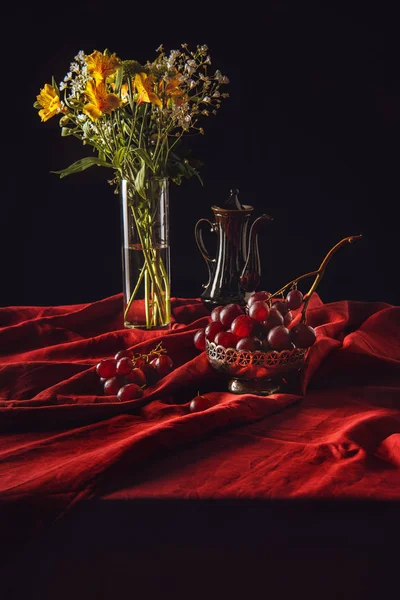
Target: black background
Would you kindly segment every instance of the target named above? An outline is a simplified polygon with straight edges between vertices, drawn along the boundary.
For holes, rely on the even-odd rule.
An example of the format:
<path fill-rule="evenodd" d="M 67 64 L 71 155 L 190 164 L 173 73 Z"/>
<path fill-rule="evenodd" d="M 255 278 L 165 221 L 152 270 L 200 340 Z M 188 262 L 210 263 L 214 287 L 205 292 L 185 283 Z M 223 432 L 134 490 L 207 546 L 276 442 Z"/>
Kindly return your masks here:
<path fill-rule="evenodd" d="M 211 205 L 224 203 L 232 187 L 239 188 L 241 201 L 275 217 L 261 235 L 262 288 L 273 291 L 298 275 L 317 268 L 327 251 L 343 237 L 363 233 L 363 240 L 340 249 L 331 262 L 318 289 L 324 302 L 346 299 L 400 304 L 398 279 L 399 127 L 400 103 L 399 39 L 393 3 L 371 6 L 348 4 L 277 2 L 234 4 L 167 3 L 158 4 L 80 2 L 48 5 L 18 4 L 3 13 L 1 122 L 3 190 L 1 194 L 1 305 L 46 305 L 91 302 L 122 291 L 119 209 L 118 198 L 107 183 L 109 173 L 97 167 L 61 180 L 49 171 L 61 169 L 89 153 L 77 139 L 61 137 L 57 118 L 42 124 L 33 104 L 43 83 L 62 80 L 77 52 L 109 49 L 123 59 L 152 60 L 160 43 L 169 51 L 183 43 L 209 45 L 212 65 L 228 76 L 230 98 L 224 101 L 217 116 L 203 119 L 205 135 L 190 139 L 194 155 L 205 162 L 201 172 L 204 188 L 195 178 L 170 187 L 171 225 L 172 294 L 183 297 L 200 295 L 207 269 L 194 241 L 193 228 L 199 217 L 211 218 Z"/>

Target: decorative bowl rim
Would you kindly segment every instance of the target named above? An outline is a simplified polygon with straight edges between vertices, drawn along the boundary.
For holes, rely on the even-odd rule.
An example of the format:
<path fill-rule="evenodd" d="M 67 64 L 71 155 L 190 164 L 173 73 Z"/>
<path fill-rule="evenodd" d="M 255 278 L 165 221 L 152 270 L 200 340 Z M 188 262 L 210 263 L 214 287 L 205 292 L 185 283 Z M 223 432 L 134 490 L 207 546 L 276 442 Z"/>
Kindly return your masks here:
<path fill-rule="evenodd" d="M 206 339 L 206 354 L 211 363 L 229 368 L 238 367 L 263 367 L 272 370 L 291 365 L 295 366 L 304 362 L 309 348 L 296 348 L 278 351 L 276 350 L 265 351 L 257 350 L 253 351 L 247 350 L 237 350 L 234 348 L 226 348 L 222 345 L 218 345 Z"/>

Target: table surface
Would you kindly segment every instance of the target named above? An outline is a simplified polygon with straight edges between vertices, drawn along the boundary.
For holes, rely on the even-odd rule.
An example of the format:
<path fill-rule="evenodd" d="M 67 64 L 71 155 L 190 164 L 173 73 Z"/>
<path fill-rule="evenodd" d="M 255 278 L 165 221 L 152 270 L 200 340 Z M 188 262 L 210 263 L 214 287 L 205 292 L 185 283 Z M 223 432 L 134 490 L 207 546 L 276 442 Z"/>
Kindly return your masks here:
<path fill-rule="evenodd" d="M 15 587 L 15 569 L 24 556 L 32 577 L 39 576 L 38 556 L 46 555 L 50 565 L 57 540 L 61 557 L 74 535 L 84 532 L 73 556 L 92 555 L 101 536 L 114 550 L 101 557 L 109 566 L 117 555 L 120 570 L 129 548 L 140 562 L 144 581 L 148 581 L 151 558 L 149 539 L 158 539 L 158 567 L 168 554 L 183 562 L 189 554 L 202 561 L 206 552 L 210 564 L 222 553 L 235 562 L 235 539 L 247 558 L 255 553 L 279 566 L 265 543 L 265 534 L 279 551 L 290 546 L 293 560 L 303 541 L 316 562 L 321 560 L 321 543 L 328 553 L 343 547 L 365 558 L 366 547 L 381 557 L 385 539 L 399 532 L 396 501 L 400 498 L 400 308 L 384 303 L 346 301 L 324 304 L 316 293 L 309 304 L 308 322 L 316 328 L 317 339 L 308 356 L 306 366 L 296 390 L 265 397 L 227 393 L 226 379 L 210 367 L 206 356 L 193 346 L 193 333 L 209 321 L 209 314 L 199 299 L 173 298 L 172 307 L 173 320 L 171 330 L 149 332 L 124 329 L 122 322 L 122 294 L 90 304 L 52 307 L 0 307 L 0 514 L 2 560 Z M 175 370 L 148 390 L 140 401 L 120 402 L 102 393 L 94 365 L 124 348 L 145 352 L 162 340 L 174 362 Z M 192 414 L 188 405 L 197 392 L 210 399 L 210 409 Z M 53 563 L 54 586 L 61 562 Z M 357 568 L 354 584 L 361 591 Z"/>

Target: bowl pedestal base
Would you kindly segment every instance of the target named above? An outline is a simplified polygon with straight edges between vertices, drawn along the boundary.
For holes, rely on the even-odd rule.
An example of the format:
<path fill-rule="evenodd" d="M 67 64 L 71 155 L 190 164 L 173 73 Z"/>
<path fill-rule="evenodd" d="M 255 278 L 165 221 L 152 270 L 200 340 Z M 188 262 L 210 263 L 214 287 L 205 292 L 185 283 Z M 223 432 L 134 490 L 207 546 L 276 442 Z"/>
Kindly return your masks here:
<path fill-rule="evenodd" d="M 276 379 L 268 378 L 250 380 L 231 378 L 228 383 L 228 388 L 230 392 L 238 394 L 251 394 L 265 396 L 277 393 L 282 389 L 283 382 Z"/>

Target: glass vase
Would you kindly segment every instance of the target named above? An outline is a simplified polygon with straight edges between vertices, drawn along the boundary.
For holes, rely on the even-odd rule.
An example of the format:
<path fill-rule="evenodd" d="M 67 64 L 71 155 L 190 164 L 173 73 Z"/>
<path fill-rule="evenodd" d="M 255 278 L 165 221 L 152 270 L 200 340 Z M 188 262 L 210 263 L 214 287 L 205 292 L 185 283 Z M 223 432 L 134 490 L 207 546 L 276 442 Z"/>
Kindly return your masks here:
<path fill-rule="evenodd" d="M 125 327 L 147 329 L 164 328 L 170 326 L 170 258 L 169 235 L 169 182 L 167 178 L 154 178 L 146 180 L 141 196 L 137 193 L 134 185 L 127 179 L 122 180 L 120 186 L 120 201 L 121 211 L 123 286 L 124 304 L 123 311 Z"/>

